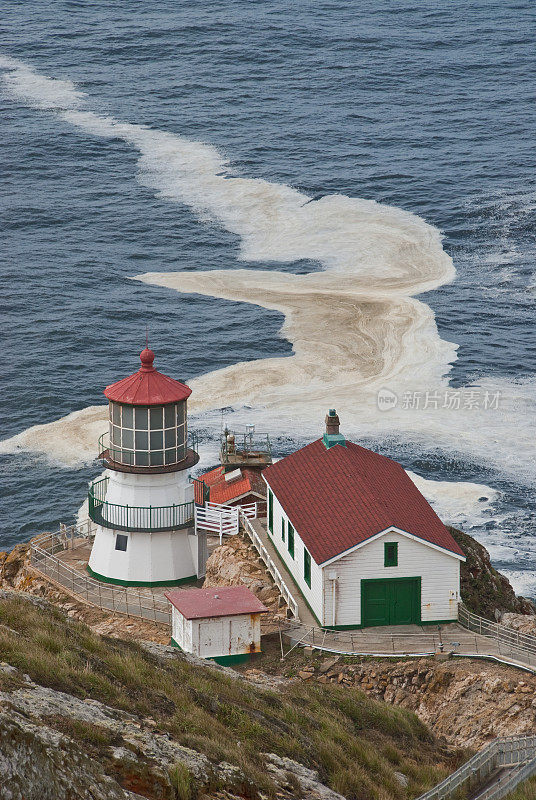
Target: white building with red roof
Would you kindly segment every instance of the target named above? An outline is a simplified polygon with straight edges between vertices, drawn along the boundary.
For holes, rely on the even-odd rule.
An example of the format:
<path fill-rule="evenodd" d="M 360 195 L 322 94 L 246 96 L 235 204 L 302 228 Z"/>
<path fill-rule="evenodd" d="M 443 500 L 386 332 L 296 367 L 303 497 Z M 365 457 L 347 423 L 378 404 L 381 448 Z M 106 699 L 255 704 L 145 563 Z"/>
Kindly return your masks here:
<path fill-rule="evenodd" d="M 165 593 L 172 606 L 172 632 L 171 643 L 182 650 L 204 658 L 209 658 L 221 664 L 236 663 L 247 659 L 253 654 L 261 652 L 261 638 L 260 617 L 269 610 L 245 585 L 197 589 L 169 591 Z"/>
<path fill-rule="evenodd" d="M 460 592 L 460 563 L 466 559 L 457 543 L 402 467 L 397 462 L 346 440 L 339 432 L 339 418 L 331 409 L 326 419 L 326 432 L 323 437 L 268 467 L 262 473 L 267 485 L 268 512 L 267 525 L 271 540 L 319 624 L 325 627 L 344 628 L 456 621 Z"/>
<path fill-rule="evenodd" d="M 101 437 L 99 453 L 107 469 L 106 475 L 91 484 L 89 492 L 89 515 L 97 526 L 88 568 L 91 575 L 99 580 L 124 585 L 173 585 L 196 578 L 204 569 L 206 540 L 194 534 L 194 489 L 187 472 L 200 460 L 197 453 L 188 447 L 187 424 L 187 400 L 192 391 L 188 386 L 157 371 L 153 365 L 154 353 L 146 347 L 140 355 L 141 367 L 137 372 L 107 387 L 104 392 L 109 402 L 109 432 Z"/>

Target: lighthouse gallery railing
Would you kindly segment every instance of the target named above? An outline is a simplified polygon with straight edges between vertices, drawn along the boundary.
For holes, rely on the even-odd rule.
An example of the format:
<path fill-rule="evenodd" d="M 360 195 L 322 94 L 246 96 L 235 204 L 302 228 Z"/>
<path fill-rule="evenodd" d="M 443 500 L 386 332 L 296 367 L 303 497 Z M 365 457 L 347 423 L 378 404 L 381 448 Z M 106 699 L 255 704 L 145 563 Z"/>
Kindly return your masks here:
<path fill-rule="evenodd" d="M 159 532 L 176 529 L 193 525 L 194 519 L 194 501 L 166 506 L 154 506 L 140 507 L 110 503 L 105 499 L 109 478 L 105 477 L 92 483 L 88 493 L 88 511 L 90 519 L 100 525 L 118 530 L 132 531 Z"/>

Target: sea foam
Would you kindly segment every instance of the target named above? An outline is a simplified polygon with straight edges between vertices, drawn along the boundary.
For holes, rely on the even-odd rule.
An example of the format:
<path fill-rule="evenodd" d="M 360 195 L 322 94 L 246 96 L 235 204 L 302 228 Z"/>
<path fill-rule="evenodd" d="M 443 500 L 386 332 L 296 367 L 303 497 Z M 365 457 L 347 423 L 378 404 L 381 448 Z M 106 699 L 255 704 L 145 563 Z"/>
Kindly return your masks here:
<path fill-rule="evenodd" d="M 369 200 L 332 195 L 316 200 L 286 185 L 234 176 L 228 160 L 214 146 L 140 125 L 130 124 L 86 110 L 87 99 L 71 82 L 44 77 L 22 62 L 2 59 L 8 93 L 31 106 L 54 111 L 64 121 L 97 137 L 121 139 L 139 151 L 138 180 L 166 200 L 188 205 L 202 221 L 211 220 L 240 238 L 239 259 L 252 263 L 265 261 L 287 263 L 308 258 L 323 268 L 300 276 L 277 270 L 250 269 L 179 273 L 153 273 L 137 276 L 140 281 L 177 290 L 256 304 L 285 315 L 281 333 L 292 343 L 293 355 L 236 364 L 192 380 L 191 412 L 208 428 L 216 428 L 214 409 L 233 405 L 237 419 L 245 414 L 272 432 L 298 432 L 303 437 L 318 435 L 326 407 L 338 407 L 345 432 L 350 438 L 401 436 L 501 470 L 526 477 L 534 473 L 532 452 L 525 434 L 527 417 L 534 417 L 534 386 L 528 383 L 488 382 L 478 390 L 501 393 L 502 410 L 478 413 L 471 408 L 408 408 L 401 402 L 405 393 L 443 393 L 448 387 L 448 374 L 456 355 L 457 345 L 440 338 L 432 309 L 414 296 L 454 280 L 453 262 L 443 249 L 441 232 L 412 213 Z M 95 433 L 105 429 L 105 408 L 91 407 L 48 425 L 36 426 L 0 444 L 4 453 L 29 448 L 74 465 L 95 453 Z M 461 483 L 449 488 L 451 506 L 475 506 Z M 399 403 L 388 412 L 381 411 L 376 404 L 377 392 L 385 388 L 396 394 Z"/>

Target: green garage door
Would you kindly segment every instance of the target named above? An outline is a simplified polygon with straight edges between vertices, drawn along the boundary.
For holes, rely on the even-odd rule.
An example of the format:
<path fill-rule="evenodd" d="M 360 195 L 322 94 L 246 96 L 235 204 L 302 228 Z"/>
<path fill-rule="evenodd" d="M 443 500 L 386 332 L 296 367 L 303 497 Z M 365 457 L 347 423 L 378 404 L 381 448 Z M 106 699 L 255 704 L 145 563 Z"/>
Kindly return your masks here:
<path fill-rule="evenodd" d="M 363 627 L 386 625 L 398 625 L 416 623 L 420 623 L 421 619 L 420 612 L 420 578 L 396 578 L 392 579 L 361 580 L 361 599 L 362 621 Z"/>

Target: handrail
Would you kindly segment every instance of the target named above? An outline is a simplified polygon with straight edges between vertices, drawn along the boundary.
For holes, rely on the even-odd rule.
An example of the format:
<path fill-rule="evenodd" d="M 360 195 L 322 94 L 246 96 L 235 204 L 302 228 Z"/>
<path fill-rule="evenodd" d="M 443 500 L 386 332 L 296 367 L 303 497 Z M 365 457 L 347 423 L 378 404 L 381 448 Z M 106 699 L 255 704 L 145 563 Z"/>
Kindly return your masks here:
<path fill-rule="evenodd" d="M 478 800 L 501 800 L 509 794 L 520 784 L 531 777 L 536 773 L 536 756 L 520 769 L 515 771 L 503 781 L 491 787 L 482 794 L 478 794 Z"/>
<path fill-rule="evenodd" d="M 280 572 L 257 533 L 254 529 L 249 518 L 240 510 L 240 521 L 243 527 L 266 566 L 267 570 L 272 576 L 293 617 L 299 620 L 299 608 L 297 603 L 284 580 Z"/>
<path fill-rule="evenodd" d="M 80 600 L 105 610 L 146 619 L 167 624 L 171 624 L 171 614 L 168 602 L 152 593 L 132 587 L 113 586 L 96 580 L 64 563 L 56 554 L 80 546 L 80 538 L 87 540 L 92 538 L 88 525 L 85 531 L 83 526 L 62 527 L 59 532 L 40 537 L 30 543 L 30 566 L 43 576 L 60 585 Z"/>
<path fill-rule="evenodd" d="M 107 476 L 91 483 L 88 492 L 88 509 L 89 517 L 99 525 L 117 530 L 159 532 L 172 530 L 190 526 L 194 519 L 194 501 L 166 506 L 149 506 L 145 507 L 116 504 L 108 502 L 105 498 L 109 480 Z"/>
<path fill-rule="evenodd" d="M 527 762 L 532 763 L 532 759 L 536 759 L 536 736 L 497 738 L 469 760 L 457 770 L 441 782 L 418 798 L 417 800 L 451 800 L 460 789 L 481 784 L 500 766 L 512 766 Z M 486 793 L 487 800 L 497 800 L 505 794 Z M 510 790 L 522 779 L 518 779 L 517 783 L 512 783 Z"/>
<path fill-rule="evenodd" d="M 536 665 L 536 635 L 526 634 L 504 625 L 486 619 L 468 610 L 464 605 L 460 604 L 458 608 L 458 621 L 465 628 L 473 632 L 493 639 L 497 642 L 499 653 L 517 656 L 528 665 Z"/>

